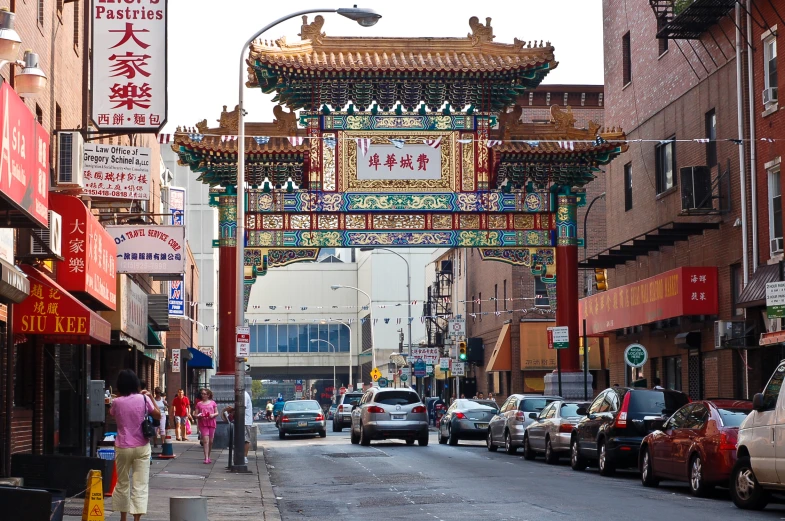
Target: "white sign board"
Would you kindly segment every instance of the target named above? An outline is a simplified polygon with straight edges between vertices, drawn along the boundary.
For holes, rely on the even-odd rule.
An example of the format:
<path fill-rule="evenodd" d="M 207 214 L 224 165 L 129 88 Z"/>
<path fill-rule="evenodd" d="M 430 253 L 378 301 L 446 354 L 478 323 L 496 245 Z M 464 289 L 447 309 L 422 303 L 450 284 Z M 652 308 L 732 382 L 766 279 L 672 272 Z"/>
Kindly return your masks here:
<path fill-rule="evenodd" d="M 452 319 L 448 321 L 448 334 L 451 336 L 466 336 L 465 320 Z"/>
<path fill-rule="evenodd" d="M 767 315 L 769 319 L 776 318 L 781 318 L 785 317 L 785 282 L 771 282 L 766 284 L 766 297 Z"/>
<path fill-rule="evenodd" d="M 14 228 L 0 228 L 0 259 L 4 260 L 12 264 L 14 263 Z"/>
<path fill-rule="evenodd" d="M 181 349 L 172 349 L 171 353 L 172 373 L 179 373 L 181 370 Z"/>
<path fill-rule="evenodd" d="M 157 132 L 165 124 L 167 116 L 167 0 L 136 0 L 132 6 L 126 2 L 93 2 L 91 16 L 92 28 L 91 115 L 93 121 L 100 130 L 124 130 L 132 132 Z"/>
<path fill-rule="evenodd" d="M 446 371 L 450 369 L 450 358 L 440 358 L 440 369 L 444 371 Z"/>
<path fill-rule="evenodd" d="M 250 327 L 246 326 L 236 326 L 236 357 L 248 357 L 250 354 Z"/>
<path fill-rule="evenodd" d="M 452 375 L 455 376 L 465 376 L 465 363 L 463 362 L 453 362 L 452 367 Z"/>
<path fill-rule="evenodd" d="M 406 366 L 405 366 L 400 369 L 400 373 L 403 377 L 403 375 L 409 376 L 410 374 L 410 367 Z"/>
<path fill-rule="evenodd" d="M 411 350 L 410 360 L 422 359 L 426 364 L 433 365 L 438 363 L 439 353 L 438 348 L 432 347 L 413 347 L 409 349 Z"/>
<path fill-rule="evenodd" d="M 552 327 L 553 341 L 553 349 L 565 349 L 569 347 L 569 330 L 567 326 Z"/>
<path fill-rule="evenodd" d="M 185 248 L 185 228 L 181 226 L 107 226 L 106 229 L 113 238 L 117 246 L 117 273 L 143 273 L 156 275 L 177 274 L 183 274 L 185 270 L 186 255 Z"/>
<path fill-rule="evenodd" d="M 103 198 L 139 200 L 149 200 L 152 182 L 151 175 L 151 148 L 113 145 L 105 145 L 98 143 L 85 143 L 83 158 L 84 195 Z"/>
<path fill-rule="evenodd" d="M 426 367 L 426 374 L 428 375 L 432 375 L 434 371 L 434 366 L 430 364 L 429 363 Z"/>
<path fill-rule="evenodd" d="M 441 179 L 441 150 L 424 144 L 407 144 L 402 148 L 397 148 L 391 144 L 370 144 L 365 155 L 359 149 L 357 155 L 357 180 L 436 180 Z"/>

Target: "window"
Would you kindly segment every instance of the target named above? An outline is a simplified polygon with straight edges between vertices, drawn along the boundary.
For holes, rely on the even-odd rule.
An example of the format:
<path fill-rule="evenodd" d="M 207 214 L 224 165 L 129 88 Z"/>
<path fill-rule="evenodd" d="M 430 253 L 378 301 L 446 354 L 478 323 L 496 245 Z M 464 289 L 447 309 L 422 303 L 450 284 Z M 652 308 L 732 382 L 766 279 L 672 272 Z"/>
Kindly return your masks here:
<path fill-rule="evenodd" d="M 42 27 L 44 26 L 45 6 L 45 0 L 38 0 L 37 7 L 37 23 Z"/>
<path fill-rule="evenodd" d="M 706 143 L 706 164 L 711 167 L 717 164 L 717 152 L 716 113 L 714 108 L 705 114 L 705 137 L 710 140 Z"/>
<path fill-rule="evenodd" d="M 629 211 L 633 208 L 632 187 L 632 164 L 631 162 L 624 165 L 624 189 L 625 211 Z"/>
<path fill-rule="evenodd" d="M 671 189 L 675 184 L 675 179 L 674 175 L 675 167 L 675 136 L 663 141 L 655 147 L 655 161 L 657 192 L 659 194 Z"/>
<path fill-rule="evenodd" d="M 773 410 L 775 409 L 782 384 L 785 377 L 785 363 L 778 366 L 763 392 L 763 400 L 764 410 Z"/>
<path fill-rule="evenodd" d="M 62 112 L 61 107 L 57 103 L 56 105 L 55 128 L 58 129 L 62 129 Z"/>
<path fill-rule="evenodd" d="M 43 125 L 43 113 L 41 108 L 37 103 L 35 107 L 36 120 L 37 120 L 39 124 Z"/>
<path fill-rule="evenodd" d="M 601 394 L 597 396 L 588 409 L 588 414 L 594 414 L 599 412 L 604 402 L 605 397 L 605 393 L 601 393 Z"/>
<path fill-rule="evenodd" d="M 783 234 L 782 211 L 780 171 L 779 165 L 769 170 L 768 174 L 769 180 L 769 227 L 770 249 L 772 254 L 783 252 Z"/>
<path fill-rule="evenodd" d="M 495 284 L 494 287 L 494 298 L 495 312 L 498 312 L 498 284 Z"/>
<path fill-rule="evenodd" d="M 535 307 L 550 307 L 549 299 L 547 295 L 547 288 L 545 284 L 540 277 L 535 277 Z"/>
<path fill-rule="evenodd" d="M 667 389 L 682 391 L 682 377 L 681 356 L 676 356 L 674 357 L 668 357 L 663 359 L 664 373 L 665 378 L 664 385 Z"/>
<path fill-rule="evenodd" d="M 658 47 L 659 55 L 664 54 L 668 49 L 668 38 L 662 38 L 658 37 Z M 667 24 L 667 20 L 665 16 L 661 16 L 657 18 L 657 33 Z"/>
<path fill-rule="evenodd" d="M 79 45 L 79 33 L 81 24 L 80 23 L 80 13 L 79 15 L 80 0 L 73 0 L 73 20 L 74 24 L 73 39 L 73 43 L 75 47 Z"/>
<path fill-rule="evenodd" d="M 778 87 L 777 72 L 777 55 L 776 36 L 772 35 L 764 40 L 764 85 L 765 89 L 775 89 Z M 776 102 L 776 97 L 770 96 L 766 104 L 770 104 Z"/>
<path fill-rule="evenodd" d="M 506 278 L 503 282 L 503 306 L 505 311 L 507 311 L 508 307 L 507 306 L 507 283 Z"/>
<path fill-rule="evenodd" d="M 632 79 L 631 64 L 631 48 L 630 33 L 628 32 L 622 36 L 622 54 L 623 76 L 623 85 L 626 85 L 630 83 Z"/>
<path fill-rule="evenodd" d="M 731 267 L 731 296 L 732 300 L 731 304 L 732 314 L 735 316 L 743 315 L 745 309 L 736 307 L 743 289 L 743 278 L 741 265 L 737 264 L 732 266 Z"/>

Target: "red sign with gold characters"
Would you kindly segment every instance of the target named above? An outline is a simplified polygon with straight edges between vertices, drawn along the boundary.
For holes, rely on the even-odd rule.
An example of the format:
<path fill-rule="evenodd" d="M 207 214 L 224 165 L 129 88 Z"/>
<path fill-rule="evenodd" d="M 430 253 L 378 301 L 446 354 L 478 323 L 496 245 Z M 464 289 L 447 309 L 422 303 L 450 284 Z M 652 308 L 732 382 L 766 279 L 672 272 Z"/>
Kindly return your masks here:
<path fill-rule="evenodd" d="M 692 315 L 718 315 L 718 276 L 716 267 L 681 267 L 637 282 L 602 292 L 580 300 L 580 319 L 587 319 L 587 334 L 596 334 L 681 316 Z"/>
<path fill-rule="evenodd" d="M 57 262 L 57 281 L 65 289 L 71 292 L 83 293 L 91 297 L 106 310 L 114 311 L 117 305 L 116 284 L 116 264 L 117 248 L 112 237 L 103 227 L 78 197 L 53 193 L 50 197 L 51 208 L 62 216 L 63 224 L 62 253 L 64 260 Z"/>
<path fill-rule="evenodd" d="M 88 308 L 50 278 L 29 265 L 22 265 L 21 268 L 27 275 L 30 282 L 30 296 L 20 304 L 15 304 L 13 314 L 13 327 L 15 333 L 30 335 L 45 335 L 48 341 L 64 343 L 109 344 L 111 339 L 111 327 L 110 323 Z"/>

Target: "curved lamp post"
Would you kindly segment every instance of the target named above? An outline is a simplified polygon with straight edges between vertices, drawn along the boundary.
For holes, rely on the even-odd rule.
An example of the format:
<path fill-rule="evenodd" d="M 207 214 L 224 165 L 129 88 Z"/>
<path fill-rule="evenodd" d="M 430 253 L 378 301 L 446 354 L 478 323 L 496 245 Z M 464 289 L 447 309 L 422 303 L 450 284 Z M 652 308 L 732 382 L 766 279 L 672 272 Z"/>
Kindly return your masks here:
<path fill-rule="evenodd" d="M 366 292 L 356 287 L 344 285 L 331 285 L 331 290 L 337 290 L 343 288 L 352 289 L 366 296 L 368 300 L 368 304 L 371 315 L 370 331 L 371 333 L 371 343 L 372 363 L 374 368 L 378 367 L 376 366 L 376 358 L 374 336 L 374 327 L 372 311 L 373 305 L 372 299 L 370 295 Z"/>

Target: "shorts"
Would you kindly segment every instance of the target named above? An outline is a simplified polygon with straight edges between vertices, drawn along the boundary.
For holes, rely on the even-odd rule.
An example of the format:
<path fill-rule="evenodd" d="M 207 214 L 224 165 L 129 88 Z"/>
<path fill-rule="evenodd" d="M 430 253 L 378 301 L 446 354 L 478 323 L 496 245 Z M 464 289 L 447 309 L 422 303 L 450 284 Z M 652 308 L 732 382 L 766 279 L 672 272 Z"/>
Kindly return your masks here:
<path fill-rule="evenodd" d="M 199 430 L 199 434 L 201 435 L 202 439 L 206 438 L 210 438 L 214 437 L 215 431 L 215 427 L 201 427 L 200 425 Z"/>
<path fill-rule="evenodd" d="M 251 443 L 252 439 L 252 426 L 248 425 L 246 425 L 244 431 L 245 429 L 245 443 Z"/>
<path fill-rule="evenodd" d="M 184 424 L 187 420 L 188 417 L 186 416 L 175 416 L 175 420 L 177 425 Z"/>

